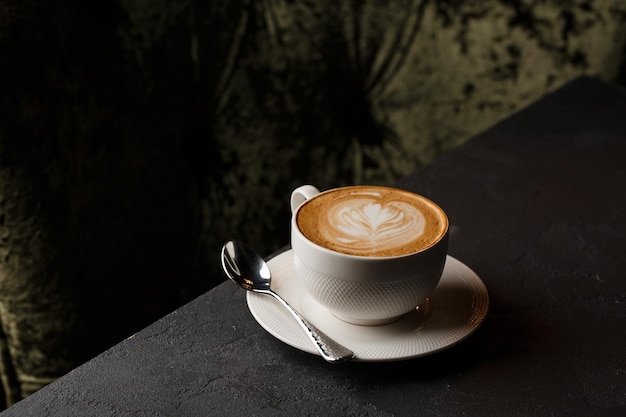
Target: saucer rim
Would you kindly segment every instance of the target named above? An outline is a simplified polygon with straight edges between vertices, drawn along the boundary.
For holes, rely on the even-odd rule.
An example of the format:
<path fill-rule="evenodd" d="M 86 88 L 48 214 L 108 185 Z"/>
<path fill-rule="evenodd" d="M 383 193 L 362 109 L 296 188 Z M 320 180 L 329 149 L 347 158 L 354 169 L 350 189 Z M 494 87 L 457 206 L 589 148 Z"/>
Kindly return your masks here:
<path fill-rule="evenodd" d="M 490 299 L 489 294 L 484 283 L 478 275 L 464 263 L 450 255 L 447 255 L 446 267 L 444 267 L 444 273 L 450 262 L 457 263 L 458 267 L 462 268 L 464 273 L 462 278 L 454 278 L 463 281 L 463 286 L 467 292 L 471 294 L 474 302 L 467 315 L 466 326 L 446 343 L 445 341 L 438 347 L 411 354 L 404 355 L 356 358 L 352 361 L 365 362 L 389 362 L 409 360 L 431 355 L 448 349 L 460 343 L 468 338 L 478 330 L 487 317 L 490 306 Z M 266 302 L 275 302 L 272 298 L 262 294 L 247 292 L 246 301 L 247 307 L 256 322 L 273 337 L 298 350 L 319 356 L 319 352 L 312 346 L 304 345 L 299 341 L 281 334 L 281 329 L 266 322 L 261 313 L 250 302 L 259 296 L 258 300 L 269 300 Z M 273 259 L 293 251 L 289 245 L 267 257 L 266 260 L 271 269 Z M 319 309 L 328 310 L 304 293 L 302 300 L 316 304 Z M 341 322 L 342 323 L 356 328 L 367 327 Z M 318 326 L 322 332 L 326 327 Z M 483 302 L 475 302 L 478 297 Z M 426 323 L 427 328 L 434 324 Z M 389 326 L 394 324 L 390 323 L 382 326 Z M 309 319 L 305 313 L 299 312 Z M 422 332 L 423 328 L 415 334 Z M 338 339 L 340 343 L 346 343 Z M 285 317 L 289 317 L 286 313 Z"/>

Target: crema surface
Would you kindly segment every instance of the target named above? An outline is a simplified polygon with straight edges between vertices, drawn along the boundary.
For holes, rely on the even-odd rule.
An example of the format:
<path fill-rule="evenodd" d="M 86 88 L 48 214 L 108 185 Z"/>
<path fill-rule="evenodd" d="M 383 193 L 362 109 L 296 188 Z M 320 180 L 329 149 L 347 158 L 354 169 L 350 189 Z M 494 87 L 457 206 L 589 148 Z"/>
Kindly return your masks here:
<path fill-rule="evenodd" d="M 397 256 L 416 252 L 428 247 L 440 239 L 447 228 L 447 219 L 442 210 L 428 199 L 406 191 L 386 187 L 364 186 L 355 186 L 332 190 L 318 195 L 304 203 L 298 212 L 296 221 L 301 232 L 311 241 L 321 246 L 338 252 L 360 256 Z"/>

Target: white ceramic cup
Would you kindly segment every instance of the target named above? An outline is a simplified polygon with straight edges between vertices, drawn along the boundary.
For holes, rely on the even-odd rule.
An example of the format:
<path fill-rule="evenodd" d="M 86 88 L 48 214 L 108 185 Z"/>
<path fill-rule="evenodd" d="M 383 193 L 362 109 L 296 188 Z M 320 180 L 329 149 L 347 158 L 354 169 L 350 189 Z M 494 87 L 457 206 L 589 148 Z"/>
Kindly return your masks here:
<path fill-rule="evenodd" d="M 294 255 L 294 262 L 298 277 L 311 297 L 343 321 L 360 325 L 379 325 L 393 321 L 423 304 L 439 282 L 446 260 L 448 241 L 448 221 L 443 210 L 436 206 L 442 212 L 445 222 L 445 232 L 430 246 L 406 255 L 383 257 L 349 255 L 328 249 L 311 241 L 300 231 L 296 219 L 299 210 L 307 200 L 314 199 L 321 193 L 312 185 L 303 185 L 292 192 L 291 199 L 292 218 L 291 227 L 291 244 Z"/>

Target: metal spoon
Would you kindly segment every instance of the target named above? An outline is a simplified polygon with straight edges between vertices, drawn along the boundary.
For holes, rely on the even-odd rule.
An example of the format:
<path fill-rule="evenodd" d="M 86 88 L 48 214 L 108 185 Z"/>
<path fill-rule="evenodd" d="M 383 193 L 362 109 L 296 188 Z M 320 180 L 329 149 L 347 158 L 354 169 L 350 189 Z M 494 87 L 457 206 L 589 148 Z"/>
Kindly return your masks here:
<path fill-rule="evenodd" d="M 271 277 L 269 268 L 265 261 L 250 247 L 238 241 L 229 241 L 222 247 L 221 258 L 223 268 L 227 276 L 238 285 L 247 290 L 272 296 L 289 311 L 298 322 L 321 355 L 327 361 L 333 363 L 348 361 L 354 357 L 353 352 L 338 343 L 322 332 L 304 318 L 276 293 L 270 287 Z"/>

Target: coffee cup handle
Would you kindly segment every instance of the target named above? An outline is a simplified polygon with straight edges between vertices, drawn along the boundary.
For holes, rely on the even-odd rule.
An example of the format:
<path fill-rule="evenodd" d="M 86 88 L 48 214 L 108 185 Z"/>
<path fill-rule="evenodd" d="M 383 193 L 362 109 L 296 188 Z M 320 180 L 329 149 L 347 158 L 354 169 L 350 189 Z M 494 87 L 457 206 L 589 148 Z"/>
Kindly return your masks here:
<path fill-rule="evenodd" d="M 291 209 L 292 213 L 303 203 L 307 200 L 320 193 L 320 191 L 315 187 L 311 185 L 302 185 L 294 190 L 291 195 L 290 202 Z"/>

